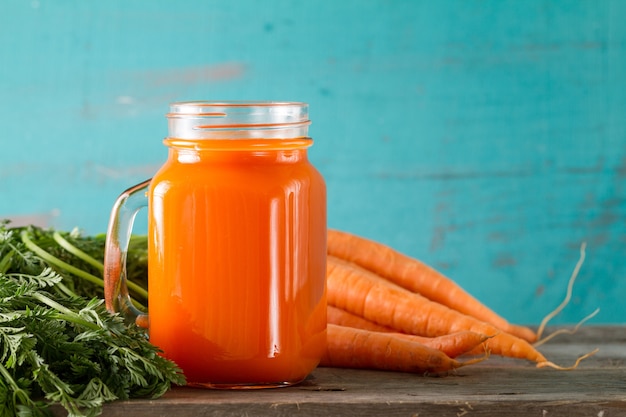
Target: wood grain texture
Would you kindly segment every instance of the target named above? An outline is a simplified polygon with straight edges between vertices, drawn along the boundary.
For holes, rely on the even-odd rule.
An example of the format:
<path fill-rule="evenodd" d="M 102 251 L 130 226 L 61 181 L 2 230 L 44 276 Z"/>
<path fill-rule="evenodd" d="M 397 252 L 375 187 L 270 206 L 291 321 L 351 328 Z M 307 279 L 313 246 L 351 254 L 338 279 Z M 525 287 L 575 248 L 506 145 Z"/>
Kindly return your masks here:
<path fill-rule="evenodd" d="M 326 177 L 329 193 L 329 225 L 380 240 L 438 267 L 509 320 L 535 324 L 561 300 L 581 242 L 588 242 L 588 255 L 570 306 L 555 320 L 572 324 L 597 307 L 603 308 L 596 322 L 623 323 L 626 315 L 622 300 L 626 298 L 626 129 L 626 33 L 624 1 L 516 0 L 360 0 L 301 2 L 290 0 L 270 0 L 261 7 L 254 0 L 61 2 L 7 0 L 0 5 L 0 118 L 2 125 L 0 160 L 0 215 L 96 233 L 104 232 L 112 203 L 121 191 L 153 174 L 164 158 L 165 114 L 169 101 L 195 99 L 250 99 L 307 101 L 311 106 L 312 160 Z"/>
<path fill-rule="evenodd" d="M 456 374 L 443 377 L 427 377 L 409 374 L 328 368 L 319 368 L 300 386 L 269 390 L 241 391 L 222 391 L 176 388 L 159 400 L 136 400 L 111 404 L 105 407 L 102 417 L 118 417 L 131 415 L 136 417 L 177 416 L 320 416 L 448 416 L 452 417 L 535 416 L 559 417 L 570 416 L 617 416 L 626 414 L 626 329 L 622 327 L 588 327 L 573 336 L 560 336 L 541 349 L 550 358 L 559 363 L 570 363 L 582 354 L 599 347 L 599 353 L 583 362 L 578 369 L 571 371 L 557 371 L 549 369 L 538 369 L 525 362 L 492 357 L 480 364 L 460 369 Z"/>

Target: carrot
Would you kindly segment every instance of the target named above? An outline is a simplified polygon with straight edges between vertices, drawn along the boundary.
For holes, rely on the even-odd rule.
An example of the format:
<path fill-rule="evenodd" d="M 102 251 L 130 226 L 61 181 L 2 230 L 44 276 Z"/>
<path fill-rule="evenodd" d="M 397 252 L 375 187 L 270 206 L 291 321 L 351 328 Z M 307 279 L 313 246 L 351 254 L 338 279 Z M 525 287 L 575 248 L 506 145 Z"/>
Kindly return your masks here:
<path fill-rule="evenodd" d="M 331 305 L 327 305 L 327 323 L 366 330 L 384 332 L 395 332 L 394 329 L 380 325 L 371 321 Z"/>
<path fill-rule="evenodd" d="M 478 333 L 467 330 L 434 337 L 428 337 L 413 335 L 402 333 L 392 333 L 396 336 L 410 341 L 414 341 L 424 345 L 441 351 L 451 358 L 455 358 L 464 355 L 479 355 L 488 352 L 484 343 L 491 337 Z"/>
<path fill-rule="evenodd" d="M 450 357 L 454 358 L 464 354 L 473 353 L 483 353 L 477 348 L 487 340 L 489 336 L 470 331 L 462 331 L 435 337 L 428 337 L 399 333 L 389 327 L 383 326 L 334 306 L 328 304 L 327 309 L 327 320 L 328 324 L 338 325 L 372 331 L 388 333 L 393 333 L 398 337 L 408 340 L 424 344 L 424 345 L 441 351 Z"/>
<path fill-rule="evenodd" d="M 479 360 L 461 362 L 449 357 L 439 350 L 425 346 L 419 343 L 397 337 L 390 333 L 377 332 L 343 326 L 328 324 L 327 328 L 328 336 L 326 349 L 319 366 L 334 367 L 372 369 L 394 371 L 430 374 L 437 374 L 450 372 L 462 366 L 478 362 Z"/>
<path fill-rule="evenodd" d="M 328 255 L 327 262 L 327 289 L 328 303 L 380 324 L 405 333 L 433 337 L 465 330 L 469 330 L 492 337 L 485 342 L 485 346 L 491 353 L 508 357 L 524 359 L 535 362 L 537 367 L 548 366 L 561 369 L 565 369 L 549 361 L 527 341 L 500 330 L 494 326 L 430 300 L 422 296 L 389 283 L 372 272 L 353 264 Z"/>
<path fill-rule="evenodd" d="M 470 316 L 491 324 L 503 331 L 514 335 L 532 343 L 538 338 L 535 332 L 528 327 L 512 324 L 482 303 L 449 278 L 433 268 L 413 258 L 399 252 L 381 243 L 345 232 L 331 229 L 328 233 L 327 249 L 329 255 L 353 262 L 411 291 L 416 292 L 431 300 Z"/>

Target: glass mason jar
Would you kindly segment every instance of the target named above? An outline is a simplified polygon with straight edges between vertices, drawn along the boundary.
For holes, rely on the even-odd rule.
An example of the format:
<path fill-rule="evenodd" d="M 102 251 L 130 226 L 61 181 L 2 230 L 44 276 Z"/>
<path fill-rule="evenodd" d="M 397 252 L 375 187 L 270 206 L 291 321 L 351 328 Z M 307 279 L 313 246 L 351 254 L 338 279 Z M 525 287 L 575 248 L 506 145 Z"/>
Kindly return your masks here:
<path fill-rule="evenodd" d="M 120 311 L 148 329 L 150 341 L 181 367 L 190 385 L 221 388 L 248 388 L 285 386 L 300 382 L 317 366 L 325 348 L 326 338 L 326 190 L 323 178 L 308 160 L 307 151 L 313 142 L 308 136 L 308 106 L 303 103 L 279 102 L 199 102 L 172 103 L 168 114 L 169 134 L 165 141 L 169 156 L 153 178 L 122 193 L 114 205 L 110 219 L 105 256 L 105 300 L 110 311 Z M 140 208 L 148 205 L 148 315 L 133 306 L 126 284 L 125 260 L 134 217 Z"/>

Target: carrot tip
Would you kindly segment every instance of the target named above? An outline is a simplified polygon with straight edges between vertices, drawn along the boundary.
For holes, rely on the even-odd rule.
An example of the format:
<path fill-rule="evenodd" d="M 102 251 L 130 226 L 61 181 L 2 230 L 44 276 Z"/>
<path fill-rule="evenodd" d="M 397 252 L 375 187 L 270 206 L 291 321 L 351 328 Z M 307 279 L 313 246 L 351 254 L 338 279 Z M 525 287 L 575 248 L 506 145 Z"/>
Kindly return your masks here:
<path fill-rule="evenodd" d="M 599 351 L 599 348 L 597 348 L 592 351 L 585 354 L 579 357 L 573 365 L 569 367 L 565 367 L 557 365 L 550 361 L 544 361 L 536 363 L 537 368 L 550 367 L 554 369 L 561 370 L 572 370 L 577 368 L 581 361 L 593 355 Z"/>

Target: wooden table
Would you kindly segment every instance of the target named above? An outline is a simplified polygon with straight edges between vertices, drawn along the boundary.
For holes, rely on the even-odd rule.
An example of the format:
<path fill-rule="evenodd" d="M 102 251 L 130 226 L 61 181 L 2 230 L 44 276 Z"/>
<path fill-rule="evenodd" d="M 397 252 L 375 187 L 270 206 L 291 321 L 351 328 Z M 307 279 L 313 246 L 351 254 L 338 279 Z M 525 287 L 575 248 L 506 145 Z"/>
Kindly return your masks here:
<path fill-rule="evenodd" d="M 583 362 L 574 371 L 559 371 L 551 369 L 539 369 L 523 361 L 492 357 L 479 364 L 460 369 L 456 374 L 443 377 L 427 377 L 409 374 L 347 369 L 319 368 L 303 383 L 293 387 L 267 390 L 233 391 L 204 390 L 178 387 L 156 400 L 136 400 L 111 403 L 105 407 L 102 417 L 263 416 L 401 416 L 405 417 L 446 416 L 454 417 L 499 416 L 528 416 L 549 417 L 568 416 L 603 417 L 626 416 L 626 327 L 585 327 L 572 336 L 563 335 L 549 342 L 540 349 L 547 357 L 557 363 L 565 365 L 573 363 L 577 357 L 598 347 L 601 351 Z"/>

